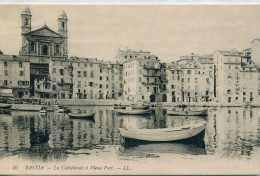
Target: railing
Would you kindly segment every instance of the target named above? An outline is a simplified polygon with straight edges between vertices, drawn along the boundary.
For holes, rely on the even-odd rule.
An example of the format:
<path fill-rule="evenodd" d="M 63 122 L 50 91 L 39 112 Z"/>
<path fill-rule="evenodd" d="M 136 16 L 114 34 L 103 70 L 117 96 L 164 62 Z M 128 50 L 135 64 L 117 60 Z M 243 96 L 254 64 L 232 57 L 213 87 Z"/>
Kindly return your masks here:
<path fill-rule="evenodd" d="M 161 83 L 158 81 L 154 81 L 152 82 L 142 82 L 142 84 L 149 85 L 157 85 Z"/>
<path fill-rule="evenodd" d="M 160 74 L 143 74 L 144 77 L 160 77 Z"/>

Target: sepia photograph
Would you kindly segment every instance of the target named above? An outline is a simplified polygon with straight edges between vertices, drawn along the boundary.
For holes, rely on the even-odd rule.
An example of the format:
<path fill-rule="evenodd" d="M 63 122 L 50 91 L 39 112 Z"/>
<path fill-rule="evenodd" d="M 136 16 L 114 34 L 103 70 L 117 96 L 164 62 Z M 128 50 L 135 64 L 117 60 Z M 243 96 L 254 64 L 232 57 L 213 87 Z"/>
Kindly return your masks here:
<path fill-rule="evenodd" d="M 260 5 L 226 5 L 154 4 L 0 4 L 0 175 L 150 175 L 175 175 L 179 174 L 198 175 L 247 174 L 260 175 Z"/>

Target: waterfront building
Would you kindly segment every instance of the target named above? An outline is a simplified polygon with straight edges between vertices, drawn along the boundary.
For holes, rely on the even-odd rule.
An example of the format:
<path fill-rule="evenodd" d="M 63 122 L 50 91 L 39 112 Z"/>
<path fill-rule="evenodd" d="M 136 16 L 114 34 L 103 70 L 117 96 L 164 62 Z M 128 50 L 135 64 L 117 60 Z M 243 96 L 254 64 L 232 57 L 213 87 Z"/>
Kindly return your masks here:
<path fill-rule="evenodd" d="M 180 66 L 175 63 L 171 63 L 167 65 L 167 82 L 168 80 L 167 87 L 167 102 L 172 103 L 181 103 L 182 101 L 182 71 L 180 67 Z"/>
<path fill-rule="evenodd" d="M 141 56 L 132 58 L 127 61 L 124 62 L 123 66 L 124 92 L 124 96 L 127 100 L 136 102 L 137 101 L 155 102 L 162 98 L 159 97 L 160 93 L 161 73 L 161 67 L 160 62 L 156 56 L 152 55 L 144 55 L 140 54 Z M 139 53 L 144 53 L 141 51 L 139 51 Z"/>
<path fill-rule="evenodd" d="M 176 63 L 179 67 L 181 70 L 181 77 L 180 75 L 182 84 L 181 89 L 181 98 L 182 96 L 181 102 L 206 102 L 213 101 L 214 99 L 214 65 L 212 56 L 203 56 L 193 55 L 193 54 L 189 56 L 182 56 Z M 179 85 L 179 82 L 176 83 Z"/>
<path fill-rule="evenodd" d="M 111 86 L 112 90 L 112 94 L 111 98 L 114 99 L 123 98 L 123 63 L 121 62 L 115 61 L 117 62 L 110 62 L 111 72 L 111 79 L 110 79 L 112 84 Z"/>
<path fill-rule="evenodd" d="M 63 60 L 55 58 L 51 58 L 50 60 L 49 67 L 49 73 L 47 77 L 47 75 L 43 78 L 39 78 L 34 79 L 34 97 L 37 98 L 41 98 L 62 99 L 72 99 L 73 85 L 72 78 L 72 63 L 64 58 Z"/>
<path fill-rule="evenodd" d="M 256 103 L 260 101 L 260 83 L 260 73 L 258 69 L 256 64 L 253 61 L 251 57 L 251 49 L 246 49 L 241 56 L 241 65 L 240 76 L 241 74 L 240 88 L 242 92 L 243 98 L 242 100 L 243 104 L 246 103 Z"/>
<path fill-rule="evenodd" d="M 73 73 L 73 99 L 108 99 L 117 98 L 122 96 L 122 91 L 123 87 L 122 82 L 122 64 L 116 63 L 112 63 L 90 58 L 79 58 L 75 57 L 70 59 L 72 61 Z"/>
<path fill-rule="evenodd" d="M 251 43 L 251 48 L 249 52 L 247 53 L 249 54 L 245 53 L 245 55 L 249 55 L 249 58 L 251 55 L 251 61 L 255 63 L 258 71 L 258 78 L 257 82 L 258 86 L 258 103 L 260 100 L 260 39 L 256 38 L 258 39 L 254 39 Z"/>
<path fill-rule="evenodd" d="M 239 80 L 240 80 L 241 60 L 241 55 L 235 51 L 216 51 L 214 55 L 214 63 L 216 67 L 215 78 L 216 76 L 216 95 L 218 103 L 222 105 L 231 104 L 238 105 L 241 101 L 242 96 L 241 95 Z"/>
<path fill-rule="evenodd" d="M 30 63 L 27 57 L 22 56 L 8 55 L 0 55 L 0 92 L 5 92 L 5 90 L 10 90 L 11 93 L 12 91 L 12 96 L 19 98 L 29 98 L 30 96 Z"/>
<path fill-rule="evenodd" d="M 258 80 L 258 74 L 256 65 L 252 61 L 250 57 L 250 50 L 246 50 L 245 52 L 240 52 L 234 50 L 230 51 L 216 51 L 214 55 L 214 60 L 216 68 L 216 94 L 219 104 L 223 105 L 227 105 L 232 103 L 234 105 L 239 105 L 247 103 L 257 103 L 258 97 L 258 88 L 256 83 Z"/>

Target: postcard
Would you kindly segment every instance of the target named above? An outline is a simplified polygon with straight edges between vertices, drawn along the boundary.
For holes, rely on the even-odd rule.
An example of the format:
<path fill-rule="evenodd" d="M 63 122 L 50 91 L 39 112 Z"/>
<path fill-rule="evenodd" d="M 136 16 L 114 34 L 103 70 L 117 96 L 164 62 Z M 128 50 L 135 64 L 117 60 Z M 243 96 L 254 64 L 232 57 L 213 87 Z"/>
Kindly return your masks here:
<path fill-rule="evenodd" d="M 21 175 L 129 175 L 171 175 L 186 174 L 190 175 L 251 174 L 259 174 L 260 146 L 260 35 L 260 5 L 240 5 L 140 4 L 0 4 L 0 22 L 1 26 L 0 39 L 0 174 Z"/>

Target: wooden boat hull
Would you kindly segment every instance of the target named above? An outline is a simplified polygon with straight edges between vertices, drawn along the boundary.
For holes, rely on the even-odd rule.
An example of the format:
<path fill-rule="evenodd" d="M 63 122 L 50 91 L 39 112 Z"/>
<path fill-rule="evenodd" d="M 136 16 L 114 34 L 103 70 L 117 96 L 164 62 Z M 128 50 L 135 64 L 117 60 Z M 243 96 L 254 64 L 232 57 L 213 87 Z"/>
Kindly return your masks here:
<path fill-rule="evenodd" d="M 95 115 L 95 113 L 88 114 L 84 113 L 85 114 L 78 114 L 70 113 L 68 114 L 70 118 L 75 119 L 93 119 Z"/>
<path fill-rule="evenodd" d="M 192 138 L 206 130 L 205 129 L 206 123 L 204 122 L 202 123 L 196 124 L 192 126 L 185 126 L 176 128 L 172 128 L 152 129 L 135 129 L 127 130 L 120 128 L 119 128 L 121 136 L 125 137 L 125 138 L 141 140 L 146 141 L 162 142 L 173 141 L 186 140 L 190 138 Z"/>
<path fill-rule="evenodd" d="M 117 114 L 118 113 L 122 115 L 150 115 L 151 111 L 152 110 L 117 110 Z"/>
<path fill-rule="evenodd" d="M 176 116 L 207 116 L 208 112 L 208 110 L 194 111 L 177 111 L 169 110 L 171 111 L 167 111 L 168 116 L 169 115 Z"/>

